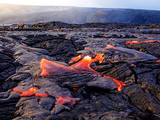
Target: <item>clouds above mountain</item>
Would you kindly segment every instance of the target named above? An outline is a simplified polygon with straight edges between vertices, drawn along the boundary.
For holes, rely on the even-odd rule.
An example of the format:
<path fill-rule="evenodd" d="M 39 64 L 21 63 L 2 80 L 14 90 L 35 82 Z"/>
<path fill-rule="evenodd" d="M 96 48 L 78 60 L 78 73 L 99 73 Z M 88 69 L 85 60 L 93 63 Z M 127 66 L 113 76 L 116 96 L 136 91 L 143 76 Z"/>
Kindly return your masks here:
<path fill-rule="evenodd" d="M 98 22 L 107 23 L 128 23 L 145 24 L 160 23 L 160 11 L 144 10 L 123 9 L 117 9 L 97 8 L 91 8 L 73 7 L 51 6 L 52 7 L 44 6 L 46 7 L 39 6 L 11 5 L 0 5 L 0 15 L 0 24 L 5 23 L 5 24 L 22 23 L 22 22 L 27 23 L 45 22 L 52 21 L 59 21 L 69 23 L 74 23 L 78 24 L 83 23 L 89 23 L 94 22 L 94 23 Z"/>
<path fill-rule="evenodd" d="M 72 6 L 85 7 L 89 7 L 112 8 L 124 8 L 141 9 L 147 9 L 156 10 L 160 10 L 159 4 L 160 6 L 160 0 L 57 0 L 56 2 L 53 0 L 0 0 L 0 3 L 18 4 L 25 5 L 33 5 L 50 6 Z"/>

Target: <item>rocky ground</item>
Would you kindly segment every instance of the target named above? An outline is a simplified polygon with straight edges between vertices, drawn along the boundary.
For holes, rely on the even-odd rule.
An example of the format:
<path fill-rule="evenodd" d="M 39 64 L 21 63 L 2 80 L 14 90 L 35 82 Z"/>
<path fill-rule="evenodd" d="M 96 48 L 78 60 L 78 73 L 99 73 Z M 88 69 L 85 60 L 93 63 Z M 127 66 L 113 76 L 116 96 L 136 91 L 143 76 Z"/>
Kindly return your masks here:
<path fill-rule="evenodd" d="M 36 30 L 34 29 L 13 31 L 5 30 L 0 30 L 0 116 L 1 120 L 8 120 L 12 119 L 17 120 L 96 120 L 160 120 L 160 35 L 160 29 L 155 25 L 147 26 L 112 24 L 97 26 L 92 24 L 91 26 L 79 25 L 62 28 L 57 27 L 53 29 L 47 27 L 42 29 L 40 28 Z M 82 60 L 86 55 L 90 55 L 94 59 L 97 54 L 103 54 L 103 59 L 95 61 L 90 64 L 91 71 L 81 65 L 78 68 L 76 63 L 69 62 L 74 56 L 82 55 Z M 56 66 L 47 69 L 49 69 L 55 73 L 49 77 L 44 77 L 40 75 L 42 68 L 40 65 L 42 59 L 46 59 L 62 65 L 62 68 Z M 119 80 L 127 85 L 122 87 L 122 91 L 116 89 L 117 85 L 113 82 L 111 78 Z M 29 95 L 22 95 L 22 93 L 32 87 L 34 87 L 40 91 Z M 103 75 L 111 77 L 105 79 L 100 75 Z M 98 76 L 92 75 L 93 69 Z M 74 67 L 76 71 L 72 72 L 70 68 Z M 67 69 L 63 69 L 64 65 Z M 39 95 L 45 95 L 43 97 Z M 65 104 L 59 104 L 63 102 Z"/>

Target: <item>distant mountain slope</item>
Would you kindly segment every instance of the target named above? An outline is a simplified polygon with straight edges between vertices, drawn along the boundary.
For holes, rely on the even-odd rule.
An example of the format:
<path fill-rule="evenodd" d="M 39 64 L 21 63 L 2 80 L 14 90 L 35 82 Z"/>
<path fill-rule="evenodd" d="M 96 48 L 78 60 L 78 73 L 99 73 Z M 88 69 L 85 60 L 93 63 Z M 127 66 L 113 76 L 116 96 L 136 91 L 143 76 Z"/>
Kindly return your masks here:
<path fill-rule="evenodd" d="M 147 24 L 160 23 L 160 11 L 146 10 L 123 9 L 117 9 L 97 8 L 89 8 L 73 7 L 47 6 L 49 7 L 37 6 L 12 5 L 0 4 L 0 24 L 5 23 L 5 24 L 14 23 L 23 23 L 21 22 L 28 23 L 44 22 L 53 21 L 59 21 L 67 23 L 75 23 L 79 24 L 84 23 L 94 23 L 98 22 L 105 23 L 130 23 L 143 24 Z"/>

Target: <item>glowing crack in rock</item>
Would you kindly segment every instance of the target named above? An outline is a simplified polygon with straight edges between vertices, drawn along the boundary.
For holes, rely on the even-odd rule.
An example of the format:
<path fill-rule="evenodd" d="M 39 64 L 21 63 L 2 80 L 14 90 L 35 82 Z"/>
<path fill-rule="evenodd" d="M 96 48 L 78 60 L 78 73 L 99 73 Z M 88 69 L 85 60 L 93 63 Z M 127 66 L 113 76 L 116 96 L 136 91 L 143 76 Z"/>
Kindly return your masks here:
<path fill-rule="evenodd" d="M 4 52 L 4 54 L 8 54 L 9 55 L 14 54 L 10 52 Z"/>
<path fill-rule="evenodd" d="M 77 89 L 81 86 L 79 85 L 75 86 L 73 86 L 73 90 L 76 90 L 74 91 L 79 90 Z"/>
<path fill-rule="evenodd" d="M 160 41 L 156 40 L 149 40 L 145 41 L 129 41 L 124 43 L 127 44 L 131 44 L 129 45 L 133 44 L 144 43 L 149 43 L 160 42 Z"/>
<path fill-rule="evenodd" d="M 122 91 L 122 86 L 126 86 L 126 84 L 122 82 L 117 80 L 114 78 L 107 76 L 104 75 L 103 77 L 105 78 L 109 78 L 113 80 L 113 81 L 117 83 L 118 87 L 117 89 L 118 91 Z"/>

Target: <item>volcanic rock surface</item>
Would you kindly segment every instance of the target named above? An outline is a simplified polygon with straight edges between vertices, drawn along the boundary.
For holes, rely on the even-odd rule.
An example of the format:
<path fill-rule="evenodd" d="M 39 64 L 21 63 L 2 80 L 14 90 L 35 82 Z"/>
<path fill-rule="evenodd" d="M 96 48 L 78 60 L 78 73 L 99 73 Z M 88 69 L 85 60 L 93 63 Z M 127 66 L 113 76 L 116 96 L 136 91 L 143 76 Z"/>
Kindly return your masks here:
<path fill-rule="evenodd" d="M 83 26 L 68 28 L 58 28 L 58 31 L 45 28 L 39 31 L 31 30 L 15 31 L 1 31 L 0 34 L 0 116 L 1 120 L 8 120 L 12 119 L 17 120 L 81 120 L 117 120 L 121 119 L 126 120 L 139 120 L 143 119 L 148 120 L 160 120 L 160 37 L 160 33 L 154 34 L 143 32 L 146 31 L 156 31 L 160 29 L 146 26 L 125 26 L 116 28 L 116 25 L 112 24 L 108 26 Z M 84 61 L 87 55 L 92 61 L 84 67 L 83 59 Z M 119 85 L 114 80 L 120 81 L 119 84 L 124 83 L 122 86 L 122 90 L 117 88 Z"/>

